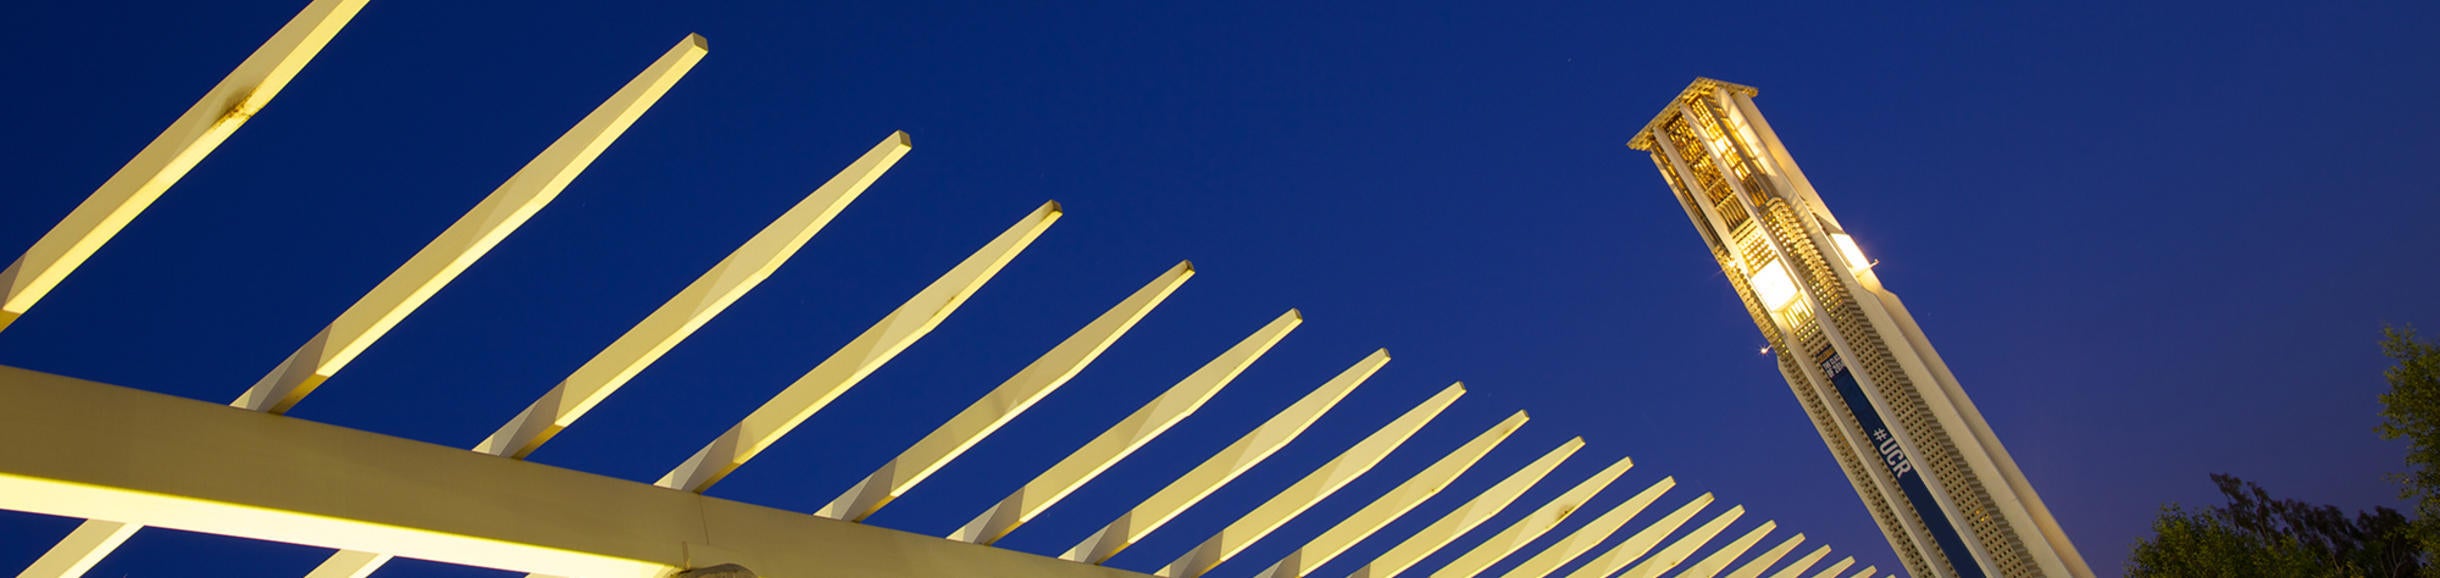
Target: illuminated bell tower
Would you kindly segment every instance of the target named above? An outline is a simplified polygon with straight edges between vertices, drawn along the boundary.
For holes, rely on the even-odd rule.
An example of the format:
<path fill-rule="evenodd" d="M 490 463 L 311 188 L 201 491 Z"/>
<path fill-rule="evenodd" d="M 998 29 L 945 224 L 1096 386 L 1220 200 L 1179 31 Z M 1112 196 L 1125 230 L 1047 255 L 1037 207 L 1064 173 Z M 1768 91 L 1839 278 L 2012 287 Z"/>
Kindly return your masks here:
<path fill-rule="evenodd" d="M 2087 577 L 2094 576 L 1898 298 L 1884 289 L 1855 240 L 1838 223 L 1753 103 L 1753 87 L 1698 78 L 1635 136 L 1629 146 L 1650 155 L 1770 345 L 1793 392 L 1910 573 L 1922 577 Z"/>

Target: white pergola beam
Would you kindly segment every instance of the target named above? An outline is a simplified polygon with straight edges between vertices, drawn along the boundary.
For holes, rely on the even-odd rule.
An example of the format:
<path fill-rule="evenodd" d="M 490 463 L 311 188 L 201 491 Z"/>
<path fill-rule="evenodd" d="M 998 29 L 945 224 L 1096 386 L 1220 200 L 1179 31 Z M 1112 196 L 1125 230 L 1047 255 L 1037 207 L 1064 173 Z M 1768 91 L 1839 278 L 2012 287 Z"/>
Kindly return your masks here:
<path fill-rule="evenodd" d="M 1805 534 L 1798 533 L 1744 564 L 1737 569 L 1727 574 L 1727 578 L 1760 578 L 1761 574 L 1781 560 L 1804 542 Z"/>
<path fill-rule="evenodd" d="M 1585 442 L 1580 437 L 1571 439 L 1498 482 L 1488 489 L 1388 550 L 1351 574 L 1352 578 L 1391 578 L 1401 573 L 1489 519 L 1512 504 L 1523 492 L 1538 482 L 1582 447 Z"/>
<path fill-rule="evenodd" d="M 1453 578 L 1477 576 L 1493 565 L 1555 528 L 1633 466 L 1632 458 L 1622 458 L 1553 499 L 1433 573 L 1434 578 Z M 1664 479 L 1663 483 L 1675 484 L 1673 479 Z"/>
<path fill-rule="evenodd" d="M 659 480 L 657 486 L 700 493 L 773 444 L 805 420 L 934 329 L 1061 216 L 1059 204 L 1049 201 L 1015 224 L 849 342 Z"/>
<path fill-rule="evenodd" d="M 575 421 L 770 276 L 912 148 L 907 133 L 894 132 L 829 179 L 568 376 L 475 448 L 478 452 L 522 458 Z"/>
<path fill-rule="evenodd" d="M 1838 578 L 1839 574 L 1854 563 L 1854 558 L 1851 556 L 1842 559 L 1828 568 L 1814 576 L 1814 578 Z"/>
<path fill-rule="evenodd" d="M 1624 573 L 1620 574 L 1621 578 L 1659 578 L 1662 574 L 1675 567 L 1742 515 L 1744 511 L 1742 506 L 1735 506 L 1662 549 Z"/>
<path fill-rule="evenodd" d="M 1872 578 L 1877 571 L 1877 568 L 1873 566 L 1868 566 L 1850 578 Z"/>
<path fill-rule="evenodd" d="M 1670 477 L 1661 480 L 1588 522 L 1534 556 L 1517 565 L 1504 575 L 1509 578 L 1538 578 L 1552 574 L 1558 568 L 1579 557 L 1613 535 L 1629 521 L 1675 485 L 1674 478 Z M 1708 503 L 1709 493 L 1696 500 Z"/>
<path fill-rule="evenodd" d="M 230 405 L 247 409 L 281 414 L 318 387 L 549 203 L 709 51 L 704 38 L 691 33 L 610 97 L 345 311 Z"/>
<path fill-rule="evenodd" d="M 1325 531 L 1266 570 L 1256 575 L 1274 578 L 1302 578 L 1327 563 L 1440 492 L 1530 420 L 1527 412 L 1519 411 L 1459 447 Z"/>
<path fill-rule="evenodd" d="M 708 52 L 703 37 L 690 34 L 618 91 L 339 316 L 229 405 L 253 411 L 283 413 L 348 363 L 557 196 L 567 185 Z M 57 545 L 20 576 L 76 576 L 107 555 L 119 541 L 81 539 Z M 116 521 L 88 520 L 71 537 L 85 537 L 135 531 Z"/>
<path fill-rule="evenodd" d="M 1811 552 L 1770 575 L 1770 578 L 1800 578 L 1803 573 L 1811 568 L 1831 552 L 1831 548 L 1827 546 L 1820 546 Z"/>
<path fill-rule="evenodd" d="M 834 519 L 861 521 L 899 497 L 1072 379 L 1195 274 L 1191 262 L 1182 261 L 1108 310 L 888 462 L 815 514 Z"/>
<path fill-rule="evenodd" d="M 4 270 L 0 270 L 0 331 L 4 329 L 47 294 L 273 99 L 366 4 L 368 0 L 317 0 L 308 5 L 242 62 Z M 79 565 L 40 568 L 48 575 L 80 575 L 90 563 Z"/>
<path fill-rule="evenodd" d="M 737 562 L 765 576 L 1124 578 L 1140 574 L 827 519 L 282 416 L 0 366 L 0 439 L 42 439 L 45 443 L 0 445 L 0 508 L 49 515 L 126 520 L 137 524 L 326 548 L 384 552 L 437 562 L 561 576 L 662 578 L 684 568 Z"/>
<path fill-rule="evenodd" d="M 1703 509 L 1713 502 L 1713 495 L 1706 493 L 1696 498 L 1653 523 L 1647 526 L 1570 573 L 1568 578 L 1609 578 L 1617 574 L 1629 564 L 1636 562 Z"/>
<path fill-rule="evenodd" d="M 1291 309 L 1227 350 L 1086 444 L 950 535 L 949 539 L 973 543 L 992 544 L 1056 503 L 1191 414 L 1303 322 L 1300 312 Z"/>
<path fill-rule="evenodd" d="M 1681 578 L 1716 578 L 1727 566 L 1752 548 L 1777 527 L 1774 521 L 1766 521 L 1760 525 L 1708 555 L 1677 576 Z"/>
<path fill-rule="evenodd" d="M 1099 564 L 1117 554 L 1273 454 L 1306 431 L 1308 427 L 1391 360 L 1385 348 L 1368 355 L 1232 443 L 1060 556 L 1064 560 Z"/>
<path fill-rule="evenodd" d="M 481 453 L 522 459 L 584 414 L 771 275 L 844 208 L 912 148 L 906 133 L 898 132 L 886 138 L 755 235 L 569 375 L 538 400 L 472 450 Z M 343 550 L 330 556 L 306 578 L 364 578 L 390 560 L 390 555 Z"/>
<path fill-rule="evenodd" d="M 1166 578 L 1195 578 L 1221 564 L 1368 471 L 1466 392 L 1461 382 L 1452 385 L 1363 439 L 1304 478 L 1275 494 L 1271 498 L 1156 573 Z"/>

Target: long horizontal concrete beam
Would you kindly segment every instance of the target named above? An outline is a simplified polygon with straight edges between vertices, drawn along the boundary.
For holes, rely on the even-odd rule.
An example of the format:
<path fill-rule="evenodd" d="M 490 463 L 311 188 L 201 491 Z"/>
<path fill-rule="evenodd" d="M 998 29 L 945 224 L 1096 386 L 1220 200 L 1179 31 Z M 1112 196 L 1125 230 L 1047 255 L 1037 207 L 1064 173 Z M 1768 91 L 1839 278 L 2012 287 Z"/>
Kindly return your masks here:
<path fill-rule="evenodd" d="M 788 512 L 580 472 L 216 404 L 1 366 L 0 439 L 29 440 L 0 446 L 0 508 L 51 515 L 116 520 L 169 528 L 559 576 L 664 578 L 685 567 L 737 563 L 772 577 L 852 576 L 895 577 L 963 576 L 1131 578 L 1142 574 Z"/>

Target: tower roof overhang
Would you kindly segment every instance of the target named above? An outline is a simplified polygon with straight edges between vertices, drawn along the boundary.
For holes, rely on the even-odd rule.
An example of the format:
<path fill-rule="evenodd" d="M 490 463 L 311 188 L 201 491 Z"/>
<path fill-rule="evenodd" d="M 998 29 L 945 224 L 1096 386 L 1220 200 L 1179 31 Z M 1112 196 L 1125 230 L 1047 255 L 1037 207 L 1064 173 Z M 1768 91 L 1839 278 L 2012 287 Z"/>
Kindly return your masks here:
<path fill-rule="evenodd" d="M 1753 87 L 1699 76 L 1670 103 L 1682 102 L 1709 95 L 1722 90 L 1741 93 L 1749 97 L 1757 95 L 1759 91 Z M 1664 107 L 1634 135 L 1627 146 L 1638 151 L 1650 151 L 1653 145 L 1652 134 L 1662 121 L 1667 118 L 1673 107 Z"/>

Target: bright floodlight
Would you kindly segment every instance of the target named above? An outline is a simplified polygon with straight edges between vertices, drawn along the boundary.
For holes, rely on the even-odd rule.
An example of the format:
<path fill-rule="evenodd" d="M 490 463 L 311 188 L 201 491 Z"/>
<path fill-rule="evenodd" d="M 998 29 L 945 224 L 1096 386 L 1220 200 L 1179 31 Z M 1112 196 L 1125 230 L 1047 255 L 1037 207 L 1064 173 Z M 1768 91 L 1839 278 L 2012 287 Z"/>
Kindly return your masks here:
<path fill-rule="evenodd" d="M 1783 309 L 1797 299 L 1798 292 L 1793 279 L 1788 273 L 1781 262 L 1774 260 L 1749 276 L 1749 283 L 1754 293 L 1768 309 L 1775 311 Z"/>
<path fill-rule="evenodd" d="M 1843 233 L 1833 233 L 1831 237 L 1850 269 L 1863 269 L 1871 267 L 1873 263 L 1868 260 L 1850 235 Z"/>

